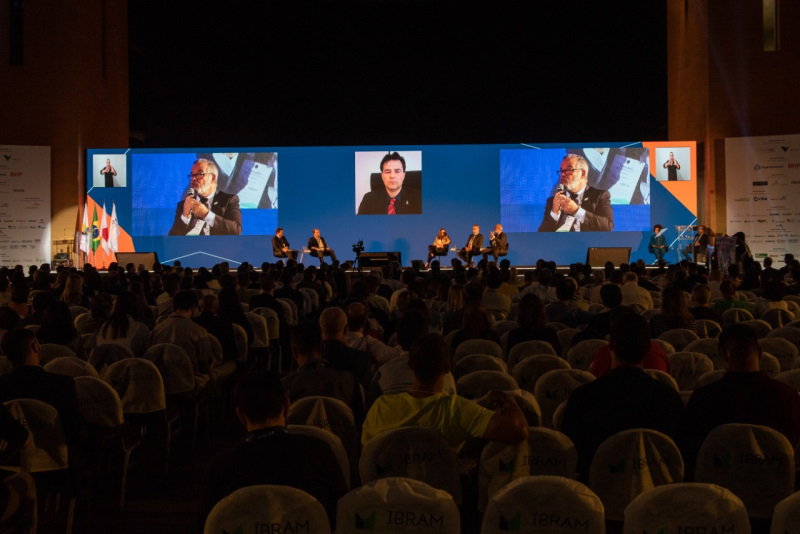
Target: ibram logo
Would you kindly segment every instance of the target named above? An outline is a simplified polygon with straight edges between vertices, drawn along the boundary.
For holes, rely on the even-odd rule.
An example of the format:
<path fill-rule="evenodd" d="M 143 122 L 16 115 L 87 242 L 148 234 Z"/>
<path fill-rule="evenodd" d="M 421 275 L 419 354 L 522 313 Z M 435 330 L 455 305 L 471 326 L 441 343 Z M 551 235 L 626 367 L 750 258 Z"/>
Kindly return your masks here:
<path fill-rule="evenodd" d="M 7 162 L 8 161 L 11 159 L 11 155 L 8 155 L 4 154 L 3 156 Z"/>
<path fill-rule="evenodd" d="M 789 146 L 781 146 L 782 151 L 787 152 L 789 150 Z"/>

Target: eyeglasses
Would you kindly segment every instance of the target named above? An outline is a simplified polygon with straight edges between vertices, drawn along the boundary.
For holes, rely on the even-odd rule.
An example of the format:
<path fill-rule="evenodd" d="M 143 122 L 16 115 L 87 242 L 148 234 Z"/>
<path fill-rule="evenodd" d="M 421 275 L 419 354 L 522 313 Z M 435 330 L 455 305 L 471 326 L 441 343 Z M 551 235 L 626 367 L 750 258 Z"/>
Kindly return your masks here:
<path fill-rule="evenodd" d="M 564 169 L 560 169 L 555 171 L 558 176 L 565 175 L 569 176 L 570 175 L 571 175 L 576 171 L 582 170 L 580 169 L 568 167 L 569 168 Z"/>
<path fill-rule="evenodd" d="M 206 172 L 202 172 L 200 173 L 196 173 L 187 175 L 188 178 L 193 179 L 197 178 L 198 179 L 202 179 L 203 176 L 207 174 L 212 174 L 214 173 Z"/>

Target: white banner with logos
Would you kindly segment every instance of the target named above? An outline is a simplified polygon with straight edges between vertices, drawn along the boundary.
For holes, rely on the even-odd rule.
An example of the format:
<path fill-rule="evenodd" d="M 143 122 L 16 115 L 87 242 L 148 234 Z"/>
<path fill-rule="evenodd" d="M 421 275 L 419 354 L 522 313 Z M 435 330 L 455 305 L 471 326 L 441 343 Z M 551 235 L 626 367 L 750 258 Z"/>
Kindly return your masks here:
<path fill-rule="evenodd" d="M 745 233 L 747 242 L 755 258 L 760 261 L 768 255 L 781 261 L 787 252 L 798 256 L 800 252 L 800 135 L 783 135 L 758 137 L 726 138 L 725 143 L 727 224 L 728 236 L 740 231 Z"/>
<path fill-rule="evenodd" d="M 26 146 L 0 145 L 0 265 L 12 267 L 18 264 L 26 266 L 51 262 L 51 151 L 49 146 Z"/>

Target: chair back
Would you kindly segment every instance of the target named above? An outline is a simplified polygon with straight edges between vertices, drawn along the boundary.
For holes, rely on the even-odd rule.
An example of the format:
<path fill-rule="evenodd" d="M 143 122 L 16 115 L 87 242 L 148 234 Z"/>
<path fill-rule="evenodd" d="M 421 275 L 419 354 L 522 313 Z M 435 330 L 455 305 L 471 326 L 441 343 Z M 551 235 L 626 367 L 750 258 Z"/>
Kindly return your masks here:
<path fill-rule="evenodd" d="M 347 452 L 340 438 L 332 433 L 314 426 L 302 425 L 292 425 L 286 425 L 287 433 L 304 435 L 318 439 L 327 443 L 331 449 L 336 459 L 348 488 L 350 487 L 350 475 L 351 477 L 350 465 Z"/>
<path fill-rule="evenodd" d="M 669 355 L 675 353 L 676 351 L 675 347 L 670 343 L 664 340 L 656 338 L 651 338 L 651 342 L 656 344 L 664 350 L 665 354 Z"/>
<path fill-rule="evenodd" d="M 725 369 L 717 369 L 705 373 L 698 378 L 695 390 L 696 389 L 702 387 L 715 382 L 721 379 L 724 375 L 726 371 Z"/>
<path fill-rule="evenodd" d="M 248 348 L 251 344 L 246 331 L 240 324 L 232 323 L 234 342 L 236 349 L 236 361 L 243 362 L 247 362 L 248 352 Z"/>
<path fill-rule="evenodd" d="M 656 487 L 641 493 L 625 508 L 623 534 L 659 533 L 696 532 L 749 534 L 751 530 L 749 519 L 742 501 L 729 490 L 714 484 L 681 482 Z"/>
<path fill-rule="evenodd" d="M 784 339 L 792 343 L 796 347 L 800 348 L 800 328 L 792 326 L 792 327 L 786 326 L 771 331 L 766 337 L 771 338 L 775 338 L 775 337 Z"/>
<path fill-rule="evenodd" d="M 530 356 L 538 354 L 550 354 L 558 357 L 558 355 L 550 343 L 546 341 L 536 340 L 532 340 L 519 343 L 513 346 L 508 353 L 506 361 L 511 370 L 517 363 Z"/>
<path fill-rule="evenodd" d="M 592 381 L 596 378 L 590 372 L 574 369 L 556 369 L 547 372 L 539 378 L 534 389 L 534 395 L 542 411 L 542 426 L 553 428 L 552 418 L 556 409 L 562 402 L 566 401 L 573 390 L 580 386 Z"/>
<path fill-rule="evenodd" d="M 325 509 L 316 499 L 304 491 L 287 486 L 271 485 L 256 485 L 238 489 L 220 501 L 214 506 L 205 522 L 204 534 L 237 533 L 250 532 L 254 525 L 257 532 L 304 532 L 326 534 L 331 534 L 331 525 Z M 278 526 L 278 530 L 272 530 L 273 526 Z"/>
<path fill-rule="evenodd" d="M 482 397 L 487 394 L 490 390 L 515 390 L 519 388 L 515 380 L 509 375 L 501 371 L 484 370 L 480 370 L 465 375 L 458 379 L 456 386 L 456 390 L 460 396 L 470 399 L 477 399 Z"/>
<path fill-rule="evenodd" d="M 787 371 L 784 371 L 775 378 L 795 388 L 800 392 L 800 368 L 796 369 L 792 369 Z"/>
<path fill-rule="evenodd" d="M 776 357 L 780 363 L 781 371 L 786 371 L 794 368 L 798 361 L 798 348 L 788 340 L 778 337 L 766 337 L 759 340 L 759 345 L 763 351 L 768 353 Z"/>
<path fill-rule="evenodd" d="M 72 305 L 74 306 L 69 306 L 69 309 L 73 322 L 79 315 L 89 313 L 89 309 L 85 307 L 77 305 Z"/>
<path fill-rule="evenodd" d="M 306 313 L 312 313 L 318 310 L 320 305 L 319 298 L 319 294 L 314 289 L 310 288 L 300 288 L 300 290 L 306 300 L 308 308 L 307 307 Z"/>
<path fill-rule="evenodd" d="M 537 427 L 541 425 L 542 416 L 540 407 L 533 394 L 523 389 L 505 390 L 507 394 L 511 395 L 524 414 L 529 427 Z M 475 400 L 478 405 L 490 409 L 494 409 L 494 404 L 489 400 L 488 395 Z"/>
<path fill-rule="evenodd" d="M 781 365 L 779 360 L 774 356 L 763 350 L 760 360 L 759 358 L 759 369 L 764 372 L 771 378 L 776 378 L 781 372 Z"/>
<path fill-rule="evenodd" d="M 512 370 L 512 375 L 521 389 L 534 393 L 536 383 L 543 374 L 554 369 L 570 369 L 569 363 L 561 357 L 548 354 L 541 354 L 527 357 L 516 364 Z"/>
<path fill-rule="evenodd" d="M 348 453 L 348 457 L 352 468 L 356 467 L 361 448 L 359 436 L 356 430 L 354 415 L 349 406 L 340 400 L 329 397 L 319 396 L 310 396 L 294 401 L 290 406 L 286 421 L 289 424 L 304 425 L 318 427 L 339 437 Z"/>
<path fill-rule="evenodd" d="M 97 337 L 95 333 L 86 333 L 81 335 L 79 350 L 80 354 L 78 356 L 82 359 L 89 361 L 92 353 L 96 346 L 96 337 Z"/>
<path fill-rule="evenodd" d="M 87 422 L 103 428 L 117 428 L 123 424 L 122 404 L 118 394 L 109 384 L 98 378 L 89 376 L 82 376 L 74 379 L 80 413 Z"/>
<path fill-rule="evenodd" d="M 700 338 L 694 331 L 688 329 L 678 328 L 676 329 L 671 329 L 664 332 L 659 336 L 659 339 L 669 342 L 674 347 L 676 351 L 681 351 L 690 343 Z"/>
<path fill-rule="evenodd" d="M 286 319 L 287 324 L 290 326 L 294 326 L 299 324 L 297 305 L 294 301 L 288 298 L 276 298 L 277 301 L 281 303 L 284 308 L 284 312 Z"/>
<path fill-rule="evenodd" d="M 505 362 L 501 359 L 492 356 L 479 354 L 472 354 L 464 357 L 458 360 L 453 367 L 452 374 L 456 380 L 468 374 L 476 371 L 487 370 L 502 372 L 507 374 L 508 370 Z"/>
<path fill-rule="evenodd" d="M 706 338 L 702 338 L 694 341 L 685 346 L 683 352 L 698 352 L 707 356 L 712 362 L 715 369 L 724 369 L 724 363 L 719 354 L 718 345 L 718 340 Z"/>
<path fill-rule="evenodd" d="M 607 341 L 599 339 L 588 339 L 580 342 L 570 348 L 567 354 L 567 361 L 573 369 L 578 369 L 588 371 L 591 366 L 594 356 L 601 348 L 609 344 Z"/>
<path fill-rule="evenodd" d="M 164 385 L 161 374 L 155 364 L 143 358 L 128 358 L 112 364 L 103 371 L 101 377 L 115 389 L 121 400 L 123 413 L 140 414 L 152 413 L 165 410 L 166 404 Z"/>
<path fill-rule="evenodd" d="M 502 359 L 502 347 L 493 341 L 484 339 L 469 339 L 460 343 L 456 348 L 453 358 L 454 363 L 463 357 L 473 354 L 484 354 L 496 357 Z"/>
<path fill-rule="evenodd" d="M 559 476 L 539 475 L 522 477 L 512 481 L 500 490 L 489 500 L 482 524 L 481 534 L 505 534 L 509 531 L 517 531 L 536 534 L 553 534 L 579 531 L 586 534 L 605 534 L 604 508 L 600 499 L 590 489 L 580 482 Z M 553 525 L 553 518 L 558 518 Z"/>
<path fill-rule="evenodd" d="M 776 505 L 771 525 L 771 534 L 800 534 L 800 490 L 781 501 Z"/>
<path fill-rule="evenodd" d="M 669 355 L 670 367 L 671 374 L 677 384 L 680 391 L 685 391 L 694 390 L 697 384 L 698 378 L 704 374 L 713 370 L 714 365 L 710 358 L 703 353 L 682 351 Z"/>
<path fill-rule="evenodd" d="M 656 369 L 644 369 L 645 374 L 658 381 L 673 388 L 677 392 L 681 391 L 680 390 L 678 385 L 674 378 L 669 374 L 663 371 Z"/>
<path fill-rule="evenodd" d="M 571 347 L 572 347 L 573 339 L 580 331 L 579 329 L 575 328 L 567 328 L 565 329 L 559 330 L 556 332 L 561 348 L 561 353 L 562 354 L 558 355 L 563 357 L 567 355 Z"/>
<path fill-rule="evenodd" d="M 249 346 L 256 347 L 268 347 L 270 338 L 268 324 L 266 318 L 258 314 L 249 312 L 245 314 L 253 330 L 254 339 L 249 341 Z"/>
<path fill-rule="evenodd" d="M 604 505 L 607 519 L 619 521 L 623 519 L 625 509 L 632 499 L 642 492 L 657 486 L 683 481 L 684 464 L 677 446 L 670 437 L 660 432 L 650 429 L 637 428 L 616 433 L 605 440 L 598 448 L 591 463 L 589 476 L 591 489 L 599 496 Z"/>
<path fill-rule="evenodd" d="M 768 323 L 772 329 L 779 328 L 787 325 L 792 322 L 795 318 L 794 314 L 787 310 L 776 308 L 771 308 L 764 311 L 758 318 Z"/>
<path fill-rule="evenodd" d="M 96 346 L 89 357 L 89 361 L 101 376 L 105 369 L 112 364 L 125 359 L 130 359 L 134 358 L 133 352 L 127 347 L 111 343 Z"/>
<path fill-rule="evenodd" d="M 754 320 L 740 321 L 740 323 L 748 326 L 754 329 L 759 339 L 767 336 L 772 330 L 772 328 L 770 324 L 760 319 L 752 319 Z"/>
<path fill-rule="evenodd" d="M 698 319 L 696 322 L 696 333 L 701 338 L 717 338 L 722 330 L 722 326 L 716 321 L 709 319 Z"/>
<path fill-rule="evenodd" d="M 44 366 L 51 361 L 60 357 L 68 357 L 77 358 L 77 356 L 72 349 L 64 345 L 52 343 L 44 343 L 40 345 L 40 351 L 39 355 L 40 359 L 40 365 Z"/>
<path fill-rule="evenodd" d="M 92 365 L 88 362 L 76 357 L 59 357 L 50 361 L 44 365 L 44 370 L 51 373 L 72 377 L 89 376 L 99 378 L 99 375 Z"/>
<path fill-rule="evenodd" d="M 3 403 L 12 417 L 28 430 L 31 442 L 19 451 L 19 465 L 7 465 L 0 468 L 11 471 L 39 472 L 60 470 L 68 468 L 68 454 L 66 440 L 57 410 L 49 404 L 35 399 L 16 399 Z"/>
<path fill-rule="evenodd" d="M 753 320 L 754 318 L 752 313 L 742 308 L 731 308 L 723 311 L 723 327 L 728 327 L 734 324 L 739 322 Z"/>
<path fill-rule="evenodd" d="M 73 323 L 75 327 L 79 334 L 83 335 L 89 333 L 95 333 L 98 325 L 94 320 L 91 313 L 83 313 L 78 315 L 74 318 Z"/>
<path fill-rule="evenodd" d="M 794 451 L 787 438 L 777 431 L 766 426 L 736 423 L 719 425 L 710 431 L 699 449 L 696 462 L 695 481 L 717 484 L 728 489 L 741 498 L 750 517 L 761 518 L 771 518 L 777 503 L 787 497 L 794 491 L 795 477 Z"/>
<path fill-rule="evenodd" d="M 555 430 L 540 427 L 538 428 L 529 428 L 528 439 L 520 443 L 512 445 L 495 442 L 489 442 L 482 451 L 479 463 L 479 499 L 478 510 L 485 511 L 489 499 L 508 483 L 523 476 L 540 475 L 551 475 L 574 479 L 577 467 L 577 452 L 570 438 Z"/>
<path fill-rule="evenodd" d="M 512 320 L 499 320 L 492 325 L 492 329 L 500 336 L 505 333 L 515 329 L 519 327 L 519 325 L 516 321 Z"/>
<path fill-rule="evenodd" d="M 254 313 L 260 315 L 265 318 L 267 322 L 268 336 L 270 340 L 275 340 L 279 338 L 280 332 L 280 321 L 276 311 L 266 307 L 259 307 L 250 311 L 249 313 Z"/>
<path fill-rule="evenodd" d="M 351 491 L 342 497 L 338 502 L 336 534 L 361 534 L 366 531 L 372 531 L 396 534 L 460 534 L 461 530 L 459 510 L 451 495 L 424 482 L 406 477 L 388 477 L 375 480 Z"/>
<path fill-rule="evenodd" d="M 441 434 L 434 430 L 422 427 L 401 427 L 382 432 L 371 439 L 364 446 L 359 463 L 359 471 L 362 483 L 388 477 L 406 477 L 421 481 L 433 487 L 447 492 L 458 505 L 461 501 L 461 488 L 458 464 L 455 452 Z"/>

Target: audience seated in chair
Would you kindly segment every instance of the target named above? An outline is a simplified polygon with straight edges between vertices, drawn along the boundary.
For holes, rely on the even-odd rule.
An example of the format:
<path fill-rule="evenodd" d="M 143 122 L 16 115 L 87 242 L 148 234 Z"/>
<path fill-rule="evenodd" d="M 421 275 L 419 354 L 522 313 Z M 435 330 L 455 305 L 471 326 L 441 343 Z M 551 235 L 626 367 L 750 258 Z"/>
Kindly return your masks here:
<path fill-rule="evenodd" d="M 244 441 L 214 457 L 208 464 L 205 491 L 201 507 L 202 520 L 206 517 L 214 504 L 237 489 L 252 485 L 267 484 L 291 486 L 305 491 L 317 499 L 327 511 L 331 524 L 335 524 L 336 503 L 348 491 L 345 479 L 332 450 L 325 441 L 301 434 L 286 433 L 286 417 L 289 407 L 289 403 L 278 375 L 262 371 L 256 371 L 242 378 L 234 390 L 237 416 L 247 430 L 247 436 Z"/>
<path fill-rule="evenodd" d="M 646 321 L 640 315 L 628 314 L 615 319 L 612 323 L 610 344 L 612 363 L 611 373 L 574 390 L 566 404 L 561 430 L 573 440 L 579 455 L 578 470 L 582 479 L 586 479 L 595 452 L 603 441 L 615 433 L 632 428 L 649 428 L 660 431 L 675 440 L 683 418 L 683 401 L 675 390 L 646 375 L 642 368 L 644 358 L 651 346 L 649 331 Z"/>

